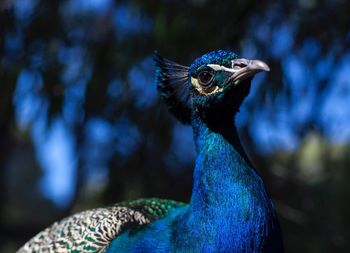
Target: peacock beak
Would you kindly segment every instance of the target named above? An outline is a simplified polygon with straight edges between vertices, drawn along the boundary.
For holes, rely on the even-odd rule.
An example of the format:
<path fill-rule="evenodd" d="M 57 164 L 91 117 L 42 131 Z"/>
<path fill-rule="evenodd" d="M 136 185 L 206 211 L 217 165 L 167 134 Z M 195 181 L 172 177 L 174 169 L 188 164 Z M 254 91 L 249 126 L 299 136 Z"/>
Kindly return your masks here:
<path fill-rule="evenodd" d="M 260 60 L 250 60 L 242 58 L 238 58 L 231 61 L 231 68 L 225 67 L 221 65 L 211 64 L 207 65 L 216 71 L 223 71 L 231 73 L 228 79 L 228 82 L 233 84 L 236 85 L 240 83 L 244 80 L 255 75 L 257 73 L 263 71 L 270 71 L 270 69 L 266 63 Z"/>
<path fill-rule="evenodd" d="M 270 69 L 266 63 L 260 60 L 250 60 L 242 58 L 241 58 L 230 61 L 232 62 L 232 65 L 231 70 L 232 74 L 230 78 L 229 78 L 232 83 L 233 81 L 234 85 L 235 85 L 250 77 L 254 76 L 257 73 L 263 71 L 270 71 Z"/>

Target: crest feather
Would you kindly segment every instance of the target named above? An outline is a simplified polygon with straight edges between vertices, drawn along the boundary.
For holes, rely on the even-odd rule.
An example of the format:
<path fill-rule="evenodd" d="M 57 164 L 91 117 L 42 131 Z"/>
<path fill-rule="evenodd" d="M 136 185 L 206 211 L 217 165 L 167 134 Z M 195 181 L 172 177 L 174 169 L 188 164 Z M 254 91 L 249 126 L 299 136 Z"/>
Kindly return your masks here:
<path fill-rule="evenodd" d="M 162 57 L 156 52 L 154 52 L 154 59 L 156 70 L 156 80 L 157 88 L 160 94 L 161 99 L 165 102 L 168 108 L 175 117 L 180 121 L 185 124 L 191 124 L 191 114 L 189 72 L 189 67 L 185 66 L 179 64 L 169 60 Z"/>

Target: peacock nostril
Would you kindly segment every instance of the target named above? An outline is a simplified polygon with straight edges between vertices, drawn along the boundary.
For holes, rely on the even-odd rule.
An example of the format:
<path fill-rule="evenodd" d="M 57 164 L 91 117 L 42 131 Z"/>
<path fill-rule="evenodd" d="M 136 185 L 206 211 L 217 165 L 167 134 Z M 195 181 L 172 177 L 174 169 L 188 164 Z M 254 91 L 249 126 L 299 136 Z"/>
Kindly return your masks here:
<path fill-rule="evenodd" d="M 233 68 L 234 69 L 238 69 L 243 68 L 247 66 L 247 64 L 243 63 L 233 63 L 232 69 Z"/>
<path fill-rule="evenodd" d="M 248 66 L 249 64 L 249 60 L 241 58 L 239 59 L 232 60 L 232 69 L 236 69 L 237 70 Z"/>

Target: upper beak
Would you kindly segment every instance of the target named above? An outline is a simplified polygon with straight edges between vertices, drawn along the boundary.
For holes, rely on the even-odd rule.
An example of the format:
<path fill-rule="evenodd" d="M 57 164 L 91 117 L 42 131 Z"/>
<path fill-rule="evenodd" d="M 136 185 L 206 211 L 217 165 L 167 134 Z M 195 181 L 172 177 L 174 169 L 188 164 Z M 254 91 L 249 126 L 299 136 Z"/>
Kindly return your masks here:
<path fill-rule="evenodd" d="M 232 81 L 235 85 L 248 78 L 251 77 L 257 73 L 263 71 L 270 71 L 270 69 L 266 63 L 260 60 L 250 60 L 242 58 L 241 58 L 230 61 L 232 62 L 232 67 L 228 69 L 232 74 L 229 80 Z"/>

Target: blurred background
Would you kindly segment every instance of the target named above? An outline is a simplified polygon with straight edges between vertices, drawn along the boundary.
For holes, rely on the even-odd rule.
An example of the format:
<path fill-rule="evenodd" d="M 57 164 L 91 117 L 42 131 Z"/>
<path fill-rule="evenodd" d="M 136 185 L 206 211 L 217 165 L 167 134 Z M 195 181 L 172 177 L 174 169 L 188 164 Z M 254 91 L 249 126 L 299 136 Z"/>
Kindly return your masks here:
<path fill-rule="evenodd" d="M 271 73 L 257 75 L 253 82 L 252 90 L 236 119 L 241 138 L 251 160 L 263 177 L 277 207 L 284 235 L 286 252 L 350 252 L 350 1 L 342 0 L 255 1 L 251 0 L 231 1 L 196 0 L 179 1 L 165 0 L 132 1 L 94 0 L 1 0 L 0 5 L 0 252 L 14 252 L 17 247 L 54 221 L 75 212 L 128 199 L 151 196 L 187 201 L 190 197 L 195 154 L 191 128 L 177 123 L 159 100 L 154 83 L 152 53 L 155 48 L 164 56 L 186 66 L 205 52 L 218 49 L 232 49 L 244 57 L 262 59 L 271 66 Z"/>

